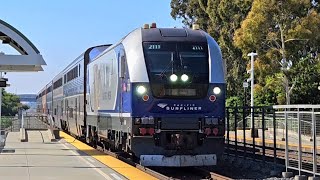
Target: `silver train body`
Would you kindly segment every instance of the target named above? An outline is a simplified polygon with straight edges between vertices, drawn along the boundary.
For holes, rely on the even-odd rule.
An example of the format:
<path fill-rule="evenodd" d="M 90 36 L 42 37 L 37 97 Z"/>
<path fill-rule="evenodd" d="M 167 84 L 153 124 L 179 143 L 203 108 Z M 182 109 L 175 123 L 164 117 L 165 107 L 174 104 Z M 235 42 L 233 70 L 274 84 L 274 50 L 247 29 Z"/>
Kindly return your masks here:
<path fill-rule="evenodd" d="M 37 98 L 38 111 L 52 116 L 57 127 L 85 140 L 94 146 L 99 145 L 114 151 L 125 151 L 138 158 L 141 164 L 147 166 L 198 166 L 215 165 L 224 148 L 225 84 L 225 63 L 222 58 L 220 49 L 215 40 L 203 31 L 198 30 L 171 28 L 137 28 L 115 44 L 98 46 L 90 48 L 75 60 L 40 91 Z"/>

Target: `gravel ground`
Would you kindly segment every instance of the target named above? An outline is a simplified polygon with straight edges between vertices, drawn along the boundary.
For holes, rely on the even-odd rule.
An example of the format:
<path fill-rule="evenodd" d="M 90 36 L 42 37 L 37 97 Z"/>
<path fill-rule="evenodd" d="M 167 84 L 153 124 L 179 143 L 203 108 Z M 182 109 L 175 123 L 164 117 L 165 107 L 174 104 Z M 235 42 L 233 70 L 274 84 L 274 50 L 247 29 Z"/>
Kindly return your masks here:
<path fill-rule="evenodd" d="M 285 165 L 275 165 L 274 163 L 266 162 L 264 163 L 260 161 L 256 161 L 249 159 L 240 158 L 236 158 L 232 156 L 223 156 L 222 160 L 218 161 L 219 166 L 206 167 L 209 171 L 217 173 L 233 179 L 241 179 L 248 180 L 246 179 L 269 180 L 294 180 L 294 177 L 290 178 L 282 178 L 282 174 L 285 170 Z M 204 177 L 198 175 L 189 169 L 187 168 L 152 168 L 152 169 L 175 179 L 188 180 L 193 180 L 204 179 Z"/>
<path fill-rule="evenodd" d="M 275 165 L 272 163 L 265 163 L 248 159 L 241 158 L 237 158 L 230 156 L 224 156 L 222 160 L 218 162 L 220 165 L 216 167 L 212 167 L 208 169 L 212 171 L 234 179 L 273 179 L 287 179 L 285 178 L 281 178 L 281 172 L 285 171 L 285 167 L 280 165 Z"/>

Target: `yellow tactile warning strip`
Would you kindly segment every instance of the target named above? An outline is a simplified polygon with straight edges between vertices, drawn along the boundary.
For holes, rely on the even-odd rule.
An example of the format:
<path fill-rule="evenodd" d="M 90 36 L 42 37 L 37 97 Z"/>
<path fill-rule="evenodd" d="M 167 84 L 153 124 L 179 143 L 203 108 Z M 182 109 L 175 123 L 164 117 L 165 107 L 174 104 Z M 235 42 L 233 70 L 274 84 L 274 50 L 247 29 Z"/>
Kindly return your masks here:
<path fill-rule="evenodd" d="M 284 148 L 285 146 L 285 141 L 283 141 L 277 140 L 277 147 L 280 146 Z M 301 147 L 306 150 L 308 150 L 312 151 L 313 147 L 309 145 L 302 145 Z M 272 145 L 273 148 L 273 140 L 271 140 L 265 139 L 265 142 L 266 146 L 271 145 Z M 243 142 L 243 136 L 240 135 L 240 137 L 238 134 L 237 138 L 238 142 Z M 296 148 L 298 148 L 298 144 L 294 144 L 288 143 L 289 147 Z M 261 146 L 262 144 L 262 138 L 255 138 L 255 142 L 258 143 L 256 142 L 260 143 Z M 235 139 L 235 135 L 229 135 L 230 140 L 234 140 Z M 247 142 L 253 141 L 253 138 L 246 138 L 248 137 L 245 138 Z M 320 150 L 320 147 L 318 146 L 317 145 L 317 150 Z"/>
<path fill-rule="evenodd" d="M 60 132 L 60 136 L 69 143 L 78 149 L 96 159 L 107 166 L 116 171 L 124 176 L 129 179 L 136 180 L 134 179 L 141 180 L 155 180 L 156 178 L 140 170 L 113 157 L 103 153 L 87 145 L 82 142 L 77 140 L 73 137 L 61 131 Z"/>

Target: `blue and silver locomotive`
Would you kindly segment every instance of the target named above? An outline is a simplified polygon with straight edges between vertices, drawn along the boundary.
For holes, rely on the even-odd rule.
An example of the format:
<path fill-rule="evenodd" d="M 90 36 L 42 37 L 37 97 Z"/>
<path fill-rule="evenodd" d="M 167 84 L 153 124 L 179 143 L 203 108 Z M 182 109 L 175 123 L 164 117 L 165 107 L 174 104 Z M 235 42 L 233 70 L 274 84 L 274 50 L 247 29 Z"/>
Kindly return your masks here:
<path fill-rule="evenodd" d="M 215 165 L 224 148 L 225 120 L 225 64 L 222 58 L 220 48 L 214 39 L 204 31 L 198 29 L 178 28 L 158 28 L 155 23 L 137 29 L 128 34 L 116 44 L 92 47 L 74 61 L 50 83 L 56 85 L 49 94 L 52 104 L 44 106 L 49 110 L 38 109 L 39 111 L 51 114 L 55 121 L 56 125 L 93 145 L 99 145 L 111 150 L 128 152 L 140 160 L 141 164 L 147 166 L 198 166 Z M 47 93 L 39 92 L 39 98 Z"/>

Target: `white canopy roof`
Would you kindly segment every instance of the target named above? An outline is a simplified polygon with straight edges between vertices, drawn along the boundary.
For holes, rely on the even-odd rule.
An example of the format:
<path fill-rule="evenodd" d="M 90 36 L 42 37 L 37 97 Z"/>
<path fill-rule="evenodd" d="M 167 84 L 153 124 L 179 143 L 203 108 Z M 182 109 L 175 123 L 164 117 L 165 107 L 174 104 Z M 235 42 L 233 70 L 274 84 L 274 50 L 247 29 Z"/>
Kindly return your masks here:
<path fill-rule="evenodd" d="M 5 72 L 16 72 L 39 71 L 43 71 L 42 65 L 47 65 L 39 51 L 29 39 L 25 37 L 22 33 L 13 27 L 9 24 L 1 20 L 0 21 L 0 38 L 3 44 L 8 44 L 19 52 L 22 55 L 8 55 L 0 54 L 0 71 Z"/>

